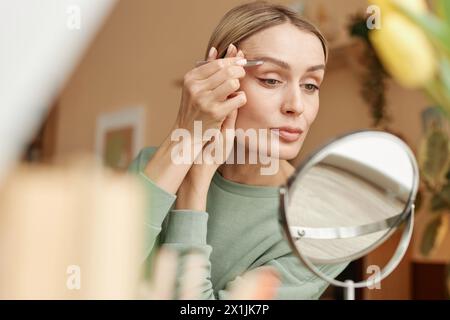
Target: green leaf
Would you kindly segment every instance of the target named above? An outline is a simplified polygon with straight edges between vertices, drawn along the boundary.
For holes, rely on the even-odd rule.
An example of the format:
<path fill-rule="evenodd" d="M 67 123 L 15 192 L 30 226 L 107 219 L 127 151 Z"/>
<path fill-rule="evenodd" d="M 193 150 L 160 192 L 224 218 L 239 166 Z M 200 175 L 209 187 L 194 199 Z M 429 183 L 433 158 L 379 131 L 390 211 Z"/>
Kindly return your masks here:
<path fill-rule="evenodd" d="M 426 92 L 433 101 L 437 103 L 438 108 L 445 114 L 447 118 L 450 118 L 450 93 L 445 88 L 442 82 L 439 78 L 435 78 L 426 85 L 425 88 Z"/>
<path fill-rule="evenodd" d="M 439 19 L 435 16 L 429 13 L 421 13 L 414 11 L 409 8 L 404 4 L 399 2 L 393 1 L 394 6 L 420 27 L 430 38 L 437 46 L 446 52 L 447 56 L 450 56 L 450 25 L 444 21 Z"/>
<path fill-rule="evenodd" d="M 435 244 L 437 237 L 440 225 L 442 224 L 441 217 L 443 215 L 439 215 L 431 220 L 426 227 L 422 237 L 420 248 L 421 254 L 427 257 L 435 246 Z"/>
<path fill-rule="evenodd" d="M 435 188 L 439 188 L 445 184 L 446 180 L 445 178 L 449 169 L 450 158 L 449 145 L 449 138 L 446 131 L 439 128 L 432 128 L 421 143 L 418 158 L 424 179 Z"/>
<path fill-rule="evenodd" d="M 360 14 L 350 17 L 350 22 L 348 27 L 350 35 L 356 37 L 362 38 L 365 42 L 369 42 L 369 36 L 368 38 L 369 30 L 366 22 L 367 18 L 364 15 Z"/>
<path fill-rule="evenodd" d="M 440 64 L 440 71 L 439 76 L 442 81 L 443 87 L 447 94 L 447 96 L 450 96 L 450 61 L 447 59 L 441 59 Z"/>
<path fill-rule="evenodd" d="M 431 210 L 435 212 L 440 211 L 445 209 L 450 210 L 450 185 L 448 182 L 441 190 L 439 193 L 433 194 L 431 201 Z"/>
<path fill-rule="evenodd" d="M 446 0 L 434 0 L 433 2 L 434 8 L 436 12 L 439 17 L 447 22 L 447 24 L 450 24 L 450 1 Z"/>

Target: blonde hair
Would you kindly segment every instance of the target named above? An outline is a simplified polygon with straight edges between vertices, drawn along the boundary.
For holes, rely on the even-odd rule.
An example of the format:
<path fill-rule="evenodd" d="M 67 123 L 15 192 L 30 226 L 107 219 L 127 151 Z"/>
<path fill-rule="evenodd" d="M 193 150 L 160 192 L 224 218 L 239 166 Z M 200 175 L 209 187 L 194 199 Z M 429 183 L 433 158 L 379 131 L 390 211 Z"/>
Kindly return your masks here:
<path fill-rule="evenodd" d="M 209 41 L 205 55 L 206 60 L 211 47 L 215 47 L 218 51 L 218 58 L 223 58 L 229 45 L 232 43 L 239 48 L 239 43 L 254 34 L 267 28 L 288 22 L 297 27 L 301 30 L 316 35 L 321 42 L 325 57 L 326 62 L 328 58 L 328 48 L 326 39 L 318 29 L 311 23 L 301 17 L 294 11 L 282 5 L 274 4 L 263 1 L 256 1 L 244 4 L 233 8 L 225 14 L 213 32 Z"/>

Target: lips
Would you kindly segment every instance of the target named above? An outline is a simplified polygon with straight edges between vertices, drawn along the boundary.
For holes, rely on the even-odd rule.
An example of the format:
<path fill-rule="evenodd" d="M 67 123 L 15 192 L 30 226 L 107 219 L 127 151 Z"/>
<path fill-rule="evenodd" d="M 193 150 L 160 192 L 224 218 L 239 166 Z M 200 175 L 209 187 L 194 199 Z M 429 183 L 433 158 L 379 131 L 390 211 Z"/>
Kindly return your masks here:
<path fill-rule="evenodd" d="M 300 137 L 303 131 L 299 128 L 287 127 L 280 127 L 278 128 L 271 128 L 271 131 L 275 134 L 276 134 L 283 140 L 287 142 L 293 142 L 297 141 Z"/>

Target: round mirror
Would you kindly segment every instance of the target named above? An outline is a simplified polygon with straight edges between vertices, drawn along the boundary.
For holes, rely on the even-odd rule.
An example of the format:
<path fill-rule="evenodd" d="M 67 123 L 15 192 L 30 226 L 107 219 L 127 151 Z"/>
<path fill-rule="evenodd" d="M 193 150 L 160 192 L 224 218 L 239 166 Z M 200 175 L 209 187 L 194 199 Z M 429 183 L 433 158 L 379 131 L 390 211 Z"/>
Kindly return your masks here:
<path fill-rule="evenodd" d="M 333 284 L 343 286 L 348 284 L 329 278 L 321 273 L 317 265 L 322 264 L 330 264 L 353 261 L 367 254 L 382 243 L 406 220 L 413 217 L 413 206 L 418 186 L 418 170 L 416 161 L 409 147 L 401 140 L 395 136 L 384 132 L 374 131 L 359 131 L 339 137 L 316 152 L 301 164 L 285 186 L 280 189 L 281 198 L 280 222 L 292 248 L 312 271 Z M 396 261 L 391 261 L 388 272 L 403 256 L 402 252 L 395 254 Z M 406 228 L 404 239 L 409 243 L 412 228 Z M 405 249 L 404 243 L 398 248 Z"/>

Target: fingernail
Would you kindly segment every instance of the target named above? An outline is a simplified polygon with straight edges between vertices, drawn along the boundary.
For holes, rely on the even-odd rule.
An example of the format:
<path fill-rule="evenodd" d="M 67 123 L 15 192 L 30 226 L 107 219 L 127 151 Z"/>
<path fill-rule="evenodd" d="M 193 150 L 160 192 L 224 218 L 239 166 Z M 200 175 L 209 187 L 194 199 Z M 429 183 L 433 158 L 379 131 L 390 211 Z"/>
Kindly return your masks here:
<path fill-rule="evenodd" d="M 208 57 L 211 58 L 214 56 L 215 51 L 215 47 L 211 47 L 208 54 Z"/>
<path fill-rule="evenodd" d="M 227 49 L 226 55 L 227 53 L 227 55 L 231 52 L 232 44 L 230 44 Z"/>
<path fill-rule="evenodd" d="M 238 65 L 243 66 L 247 64 L 247 59 L 240 59 L 234 62 L 236 63 L 234 64 Z"/>

